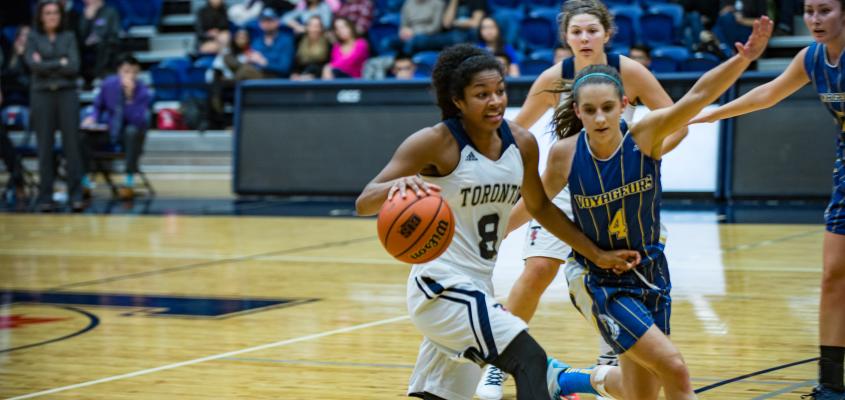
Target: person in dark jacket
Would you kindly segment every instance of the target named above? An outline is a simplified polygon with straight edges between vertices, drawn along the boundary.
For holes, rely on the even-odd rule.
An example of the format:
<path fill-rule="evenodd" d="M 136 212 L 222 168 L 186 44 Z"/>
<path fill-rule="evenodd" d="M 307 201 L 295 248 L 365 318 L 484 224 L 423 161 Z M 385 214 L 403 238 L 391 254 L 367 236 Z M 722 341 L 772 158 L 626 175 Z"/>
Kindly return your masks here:
<path fill-rule="evenodd" d="M 229 27 L 229 22 L 225 5 L 223 0 L 207 0 L 207 4 L 198 11 L 195 27 L 199 52 L 206 54 L 215 54 L 227 46 L 230 40 Z"/>
<path fill-rule="evenodd" d="M 105 4 L 103 0 L 85 0 L 85 7 L 83 13 L 80 17 L 76 30 L 82 58 L 82 74 L 89 85 L 94 79 L 101 78 L 108 74 L 114 66 L 119 47 L 120 17 L 115 9 Z"/>
<path fill-rule="evenodd" d="M 39 190 L 36 206 L 36 211 L 50 211 L 54 210 L 53 199 L 53 185 L 55 176 L 54 151 L 55 133 L 58 128 L 62 134 L 63 153 L 66 159 L 68 201 L 73 211 L 80 211 L 84 209 L 81 186 L 82 167 L 80 143 L 78 132 L 79 118 L 79 104 L 76 83 L 78 77 L 80 61 L 74 33 L 63 30 L 63 11 L 57 0 L 40 0 L 36 9 L 32 31 L 26 45 L 25 58 L 32 73 L 30 93 L 32 124 L 37 136 L 39 167 Z"/>
<path fill-rule="evenodd" d="M 119 61 L 117 74 L 108 77 L 103 81 L 99 92 L 94 101 L 93 115 L 86 117 L 82 124 L 83 128 L 106 124 L 109 135 L 98 135 L 91 139 L 96 139 L 92 146 L 98 146 L 113 144 L 119 145 L 126 154 L 125 170 L 126 174 L 125 186 L 118 189 L 118 194 L 121 199 L 128 200 L 134 198 L 133 185 L 133 177 L 138 171 L 139 159 L 142 153 L 149 119 L 148 111 L 151 103 L 151 96 L 148 87 L 137 78 L 140 70 L 140 63 L 133 56 L 125 56 Z"/>

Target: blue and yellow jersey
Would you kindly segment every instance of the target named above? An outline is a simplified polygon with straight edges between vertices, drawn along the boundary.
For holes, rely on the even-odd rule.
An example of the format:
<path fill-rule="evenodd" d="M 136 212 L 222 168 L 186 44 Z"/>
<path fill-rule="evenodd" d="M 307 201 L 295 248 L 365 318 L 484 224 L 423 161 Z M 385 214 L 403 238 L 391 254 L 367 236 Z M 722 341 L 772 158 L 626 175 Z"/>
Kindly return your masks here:
<path fill-rule="evenodd" d="M 661 195 L 660 168 L 661 162 L 641 152 L 628 131 L 626 124 L 621 123 L 623 138 L 618 149 L 608 159 L 600 159 L 594 156 L 590 150 L 587 135 L 584 131 L 579 135 L 568 181 L 576 225 L 601 248 L 606 250 L 623 249 L 639 250 L 643 260 L 635 272 L 618 277 L 623 282 L 633 279 L 643 281 L 649 286 L 664 288 L 669 287 L 669 276 L 663 252 L 664 246 L 661 236 L 660 213 Z M 600 268 L 578 253 L 573 252 L 574 258 L 583 265 L 588 266 L 591 274 L 607 278 L 617 279 L 615 273 Z"/>
<path fill-rule="evenodd" d="M 840 130 L 840 146 L 845 137 L 845 76 L 843 76 L 843 62 L 845 62 L 845 51 L 840 57 L 835 64 L 831 64 L 827 58 L 826 45 L 819 43 L 814 43 L 809 46 L 804 61 L 805 71 L 814 85 L 822 102 L 833 115 L 836 119 Z"/>

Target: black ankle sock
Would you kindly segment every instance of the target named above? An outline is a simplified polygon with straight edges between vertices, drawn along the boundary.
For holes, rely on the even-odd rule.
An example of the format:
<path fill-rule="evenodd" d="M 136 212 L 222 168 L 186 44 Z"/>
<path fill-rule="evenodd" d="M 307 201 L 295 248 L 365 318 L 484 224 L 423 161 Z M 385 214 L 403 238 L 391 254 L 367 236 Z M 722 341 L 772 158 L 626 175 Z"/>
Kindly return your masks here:
<path fill-rule="evenodd" d="M 819 363 L 819 382 L 826 387 L 840 392 L 845 391 L 845 386 L 843 386 L 843 360 L 845 357 L 845 347 L 825 346 L 820 346 L 820 351 L 821 357 Z"/>

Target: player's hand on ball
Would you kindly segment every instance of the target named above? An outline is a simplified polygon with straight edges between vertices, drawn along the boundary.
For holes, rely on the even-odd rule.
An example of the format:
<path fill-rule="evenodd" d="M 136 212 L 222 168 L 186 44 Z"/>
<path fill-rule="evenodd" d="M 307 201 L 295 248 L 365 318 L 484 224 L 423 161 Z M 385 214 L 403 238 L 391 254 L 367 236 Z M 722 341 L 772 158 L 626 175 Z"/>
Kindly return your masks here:
<path fill-rule="evenodd" d="M 428 183 L 423 180 L 420 175 L 413 175 L 399 178 L 395 180 L 388 192 L 387 200 L 391 200 L 398 192 L 404 200 L 408 188 L 419 196 L 429 195 L 434 191 L 440 191 L 440 187 L 434 184 Z"/>

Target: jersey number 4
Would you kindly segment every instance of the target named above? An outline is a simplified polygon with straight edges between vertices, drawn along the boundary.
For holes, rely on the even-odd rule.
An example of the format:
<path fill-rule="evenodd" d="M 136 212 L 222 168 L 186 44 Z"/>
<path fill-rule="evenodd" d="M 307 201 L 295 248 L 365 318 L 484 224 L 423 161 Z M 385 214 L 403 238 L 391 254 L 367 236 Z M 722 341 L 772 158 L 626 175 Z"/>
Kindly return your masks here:
<path fill-rule="evenodd" d="M 628 230 L 623 209 L 619 209 L 615 214 L 611 222 L 608 230 L 610 235 L 615 236 L 617 240 L 621 240 L 626 239 L 628 234 Z"/>
<path fill-rule="evenodd" d="M 498 241 L 498 227 L 500 218 L 498 214 L 489 214 L 481 217 L 478 221 L 478 234 L 481 239 L 479 243 L 479 248 L 480 256 L 484 259 L 490 260 L 496 257 L 497 253 L 496 245 Z"/>

